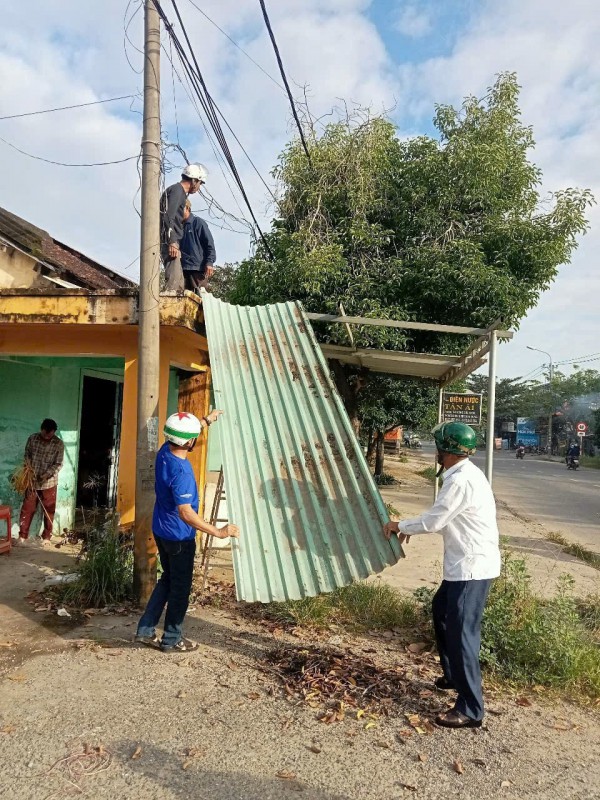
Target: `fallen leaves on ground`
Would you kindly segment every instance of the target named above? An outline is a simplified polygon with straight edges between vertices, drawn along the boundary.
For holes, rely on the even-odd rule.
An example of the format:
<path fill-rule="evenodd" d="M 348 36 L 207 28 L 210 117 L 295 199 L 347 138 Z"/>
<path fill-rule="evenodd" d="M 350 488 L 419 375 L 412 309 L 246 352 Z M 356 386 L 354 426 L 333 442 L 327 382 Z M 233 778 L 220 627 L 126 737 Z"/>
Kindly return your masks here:
<path fill-rule="evenodd" d="M 264 671 L 277 676 L 282 683 L 285 694 L 291 699 L 300 699 L 313 708 L 325 707 L 325 711 L 320 714 L 320 719 L 325 722 L 342 721 L 350 711 L 353 718 L 360 719 L 365 712 L 387 715 L 402 710 L 412 701 L 417 701 L 419 708 L 432 699 L 430 693 L 422 690 L 422 685 L 411 679 L 403 667 L 386 668 L 378 667 L 372 659 L 324 647 L 303 648 L 285 645 L 266 653 Z M 435 728 L 431 723 L 415 714 L 410 716 L 421 733 L 433 732 Z"/>
<path fill-rule="evenodd" d="M 428 757 L 426 754 L 420 753 L 417 756 L 419 762 L 424 763 L 428 761 Z"/>
<path fill-rule="evenodd" d="M 10 724 L 6 724 L 1 728 L 0 729 L 0 734 L 11 734 L 15 732 L 16 731 L 16 727 L 14 725 Z"/>
<path fill-rule="evenodd" d="M 453 768 L 456 773 L 462 775 L 464 772 L 464 768 L 462 764 L 459 760 L 454 760 L 453 764 Z"/>
<path fill-rule="evenodd" d="M 276 774 L 278 778 L 286 780 L 295 780 L 296 776 L 296 774 L 295 773 L 288 770 L 282 769 L 283 770 L 279 770 Z"/>
<path fill-rule="evenodd" d="M 141 746 L 138 745 L 130 757 L 131 760 L 136 760 L 141 756 L 142 750 Z"/>
<path fill-rule="evenodd" d="M 187 770 L 191 766 L 195 759 L 199 758 L 203 753 L 202 749 L 195 747 L 185 748 L 183 755 L 184 754 L 185 759 L 182 765 L 182 770 Z"/>
<path fill-rule="evenodd" d="M 517 706 L 524 707 L 530 707 L 532 706 L 532 702 L 526 697 L 518 697 L 515 702 Z"/>
<path fill-rule="evenodd" d="M 11 648 L 16 646 L 16 642 L 8 641 L 4 642 L 0 642 L 0 648 Z"/>
<path fill-rule="evenodd" d="M 408 784 L 400 782 L 399 784 L 401 788 L 414 792 L 418 791 L 417 790 L 417 786 L 416 785 Z"/>
<path fill-rule="evenodd" d="M 26 681 L 27 680 L 27 676 L 23 674 L 13 674 L 15 675 L 10 675 L 9 674 L 8 679 L 14 682 L 22 683 Z"/>
<path fill-rule="evenodd" d="M 503 780 L 501 783 L 501 788 L 508 788 L 512 786 L 513 785 L 511 781 L 509 780 Z"/>
<path fill-rule="evenodd" d="M 406 714 L 405 716 L 408 722 L 415 731 L 421 735 L 435 732 L 435 727 L 428 719 L 423 719 L 417 714 Z"/>

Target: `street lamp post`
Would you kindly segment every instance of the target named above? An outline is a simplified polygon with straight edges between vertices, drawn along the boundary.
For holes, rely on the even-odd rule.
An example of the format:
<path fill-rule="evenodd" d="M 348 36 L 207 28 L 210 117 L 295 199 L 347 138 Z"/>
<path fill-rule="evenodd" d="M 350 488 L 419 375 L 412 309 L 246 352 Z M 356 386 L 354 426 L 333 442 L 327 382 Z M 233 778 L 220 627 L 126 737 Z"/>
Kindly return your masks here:
<path fill-rule="evenodd" d="M 552 404 L 552 392 L 553 370 L 553 363 L 552 356 L 546 351 L 529 346 L 525 346 L 530 350 L 543 353 L 548 356 L 549 362 L 549 383 L 551 402 Z M 548 422 L 548 442 L 549 454 L 552 455 L 552 433 L 553 411 L 551 406 Z"/>

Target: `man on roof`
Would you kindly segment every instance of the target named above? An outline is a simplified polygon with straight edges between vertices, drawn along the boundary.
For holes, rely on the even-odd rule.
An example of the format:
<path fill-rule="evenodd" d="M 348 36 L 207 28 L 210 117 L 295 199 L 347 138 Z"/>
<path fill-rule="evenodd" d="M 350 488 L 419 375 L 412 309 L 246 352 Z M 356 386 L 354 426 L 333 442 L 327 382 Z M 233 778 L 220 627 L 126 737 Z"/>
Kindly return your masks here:
<path fill-rule="evenodd" d="M 181 176 L 181 181 L 168 187 L 163 193 L 160 200 L 161 228 L 161 258 L 165 269 L 166 283 L 165 287 L 167 291 L 183 292 L 185 287 L 181 259 L 181 241 L 183 237 L 183 225 L 185 205 L 188 195 L 197 193 L 208 177 L 208 170 L 201 164 L 189 164 L 184 169 Z"/>

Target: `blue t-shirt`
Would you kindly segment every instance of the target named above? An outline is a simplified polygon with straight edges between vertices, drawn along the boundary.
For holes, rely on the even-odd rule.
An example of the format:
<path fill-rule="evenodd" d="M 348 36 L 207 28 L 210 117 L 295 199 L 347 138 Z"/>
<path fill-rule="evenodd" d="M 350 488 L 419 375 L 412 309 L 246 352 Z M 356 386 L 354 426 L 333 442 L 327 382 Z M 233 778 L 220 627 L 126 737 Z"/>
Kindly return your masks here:
<path fill-rule="evenodd" d="M 188 504 L 198 513 L 199 503 L 198 492 L 194 474 L 190 463 L 186 460 L 176 457 L 171 451 L 169 446 L 166 442 L 160 449 L 157 455 L 155 470 L 155 485 L 156 501 L 153 514 L 153 531 L 155 535 L 168 540 L 181 541 L 195 538 L 196 533 L 195 529 L 186 523 L 179 517 L 178 506 Z"/>

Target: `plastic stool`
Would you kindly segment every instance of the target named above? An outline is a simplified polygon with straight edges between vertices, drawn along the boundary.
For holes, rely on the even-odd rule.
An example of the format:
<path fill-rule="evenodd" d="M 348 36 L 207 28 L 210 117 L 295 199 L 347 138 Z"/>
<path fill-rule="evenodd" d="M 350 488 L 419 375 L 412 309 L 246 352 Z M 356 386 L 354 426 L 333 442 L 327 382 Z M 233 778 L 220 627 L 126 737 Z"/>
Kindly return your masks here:
<path fill-rule="evenodd" d="M 11 527 L 10 506 L 4 505 L 0 505 L 0 520 L 6 520 L 7 528 L 7 539 L 0 538 L 0 553 L 6 553 L 10 554 L 11 546 L 11 538 L 12 536 Z"/>

